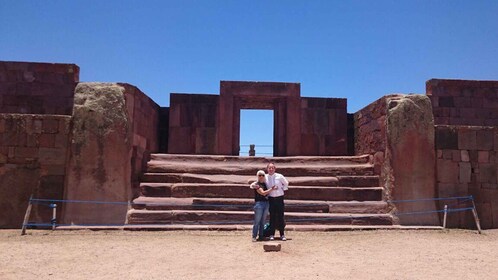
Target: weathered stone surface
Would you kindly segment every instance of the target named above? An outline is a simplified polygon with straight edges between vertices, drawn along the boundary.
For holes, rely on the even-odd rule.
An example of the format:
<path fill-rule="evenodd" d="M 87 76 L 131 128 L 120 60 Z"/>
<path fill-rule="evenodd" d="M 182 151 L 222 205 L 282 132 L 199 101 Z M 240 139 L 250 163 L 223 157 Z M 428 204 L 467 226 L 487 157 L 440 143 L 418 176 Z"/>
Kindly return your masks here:
<path fill-rule="evenodd" d="M 435 169 L 434 126 L 431 103 L 428 97 L 423 95 L 408 95 L 400 97 L 393 98 L 388 101 L 387 124 L 387 149 L 395 185 L 391 189 L 393 199 L 397 200 L 436 197 L 435 186 Z M 435 214 L 405 216 L 399 216 L 401 224 L 439 225 L 439 217 Z M 434 202 L 407 203 L 395 204 L 399 212 L 423 211 L 432 211 L 436 209 Z"/>
<path fill-rule="evenodd" d="M 131 163 L 132 143 L 130 122 L 125 101 L 125 87 L 116 84 L 106 83 L 81 83 L 76 87 L 73 117 L 73 126 L 71 136 L 70 154 L 67 169 L 68 178 L 65 193 L 65 199 L 76 200 L 125 201 L 130 200 L 131 187 Z M 64 219 L 65 223 L 124 223 L 126 214 L 126 206 L 101 205 L 69 204 L 65 206 Z"/>
<path fill-rule="evenodd" d="M 263 246 L 265 252 L 277 252 L 281 250 L 281 244 L 276 242 L 266 242 Z"/>

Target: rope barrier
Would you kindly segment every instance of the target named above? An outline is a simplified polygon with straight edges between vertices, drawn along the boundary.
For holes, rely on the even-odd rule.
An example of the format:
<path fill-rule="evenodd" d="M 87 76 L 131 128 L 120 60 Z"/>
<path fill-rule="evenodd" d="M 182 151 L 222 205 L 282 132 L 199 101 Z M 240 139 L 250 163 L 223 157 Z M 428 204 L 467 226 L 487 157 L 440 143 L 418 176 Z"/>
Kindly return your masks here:
<path fill-rule="evenodd" d="M 396 216 L 430 214 L 447 212 L 445 213 L 471 211 L 476 215 L 475 205 L 473 201 L 473 196 L 466 196 L 462 197 L 429 198 L 406 200 L 392 200 L 387 202 L 405 202 L 428 201 L 458 200 L 457 203 L 468 201 L 472 201 L 473 207 L 454 208 L 439 210 L 404 212 L 392 213 Z M 106 204 L 115 205 L 125 205 L 156 206 L 179 206 L 178 204 L 164 203 L 138 203 L 118 202 L 79 200 L 45 199 L 30 198 L 30 206 L 33 202 L 40 204 L 46 204 L 51 208 L 57 208 L 55 202 L 68 203 Z M 52 229 L 59 226 L 79 226 L 83 227 L 94 226 L 106 227 L 145 226 L 149 226 L 170 225 L 168 224 L 57 224 L 55 218 L 51 218 L 51 223 L 43 223 L 29 222 L 26 218 L 23 224 L 23 233 L 27 227 L 52 227 Z M 375 216 L 371 215 L 359 215 L 357 216 L 349 214 L 344 216 L 334 217 L 324 217 L 293 219 L 287 219 L 287 223 L 294 223 L 316 221 L 347 220 L 354 219 L 371 218 Z M 252 220 L 235 220 L 233 221 L 180 221 L 184 225 L 219 225 L 242 224 L 253 224 Z M 216 204 L 192 204 L 187 206 L 202 207 L 222 207 L 245 208 L 252 208 L 253 205 Z M 301 204 L 297 207 L 312 206 L 320 206 L 320 204 Z M 476 224 L 478 222 L 476 216 Z"/>
<path fill-rule="evenodd" d="M 96 204 L 125 205 L 152 206 L 179 206 L 178 204 L 168 203 L 141 203 L 113 201 L 103 201 L 81 200 L 74 200 L 52 199 L 39 199 L 33 198 L 29 200 L 32 202 L 42 202 L 39 204 L 48 203 L 58 202 L 67 203 L 73 203 Z M 385 202 L 392 203 L 414 202 L 423 201 L 432 201 L 455 200 L 463 200 L 459 202 L 472 200 L 474 196 L 465 196 L 461 197 L 454 197 L 432 198 L 428 198 L 405 200 L 388 200 Z M 247 207 L 249 208 L 254 206 L 252 205 L 222 204 L 192 204 L 188 206 L 199 207 L 240 207 L 242 208 Z M 295 206 L 301 207 L 305 207 L 312 206 L 319 207 L 320 204 L 311 204 L 300 204 Z"/>
<path fill-rule="evenodd" d="M 372 218 L 374 215 L 368 215 L 358 216 L 348 215 L 341 217 L 333 217 L 313 218 L 291 219 L 287 219 L 286 222 L 290 223 L 294 223 L 314 221 L 321 221 L 344 220 L 348 220 L 353 218 L 357 219 L 368 218 Z M 183 220 L 181 224 L 202 225 L 217 225 L 240 224 L 249 224 L 253 223 L 253 220 L 236 220 L 232 221 L 195 221 L 191 222 Z M 55 224 L 57 226 L 92 226 L 111 227 L 122 226 L 120 227 L 129 226 L 146 226 L 169 225 L 167 224 Z M 397 216 L 402 215 L 415 215 L 435 213 L 440 213 L 446 210 L 434 210 L 432 211 L 424 211 L 406 212 L 396 213 Z M 50 227 L 54 226 L 53 223 L 35 223 L 29 222 L 23 225 L 29 227 L 35 226 L 38 227 Z M 466 211 L 473 210 L 473 207 L 465 207 L 467 208 L 448 209 L 447 212 L 461 212 Z"/>

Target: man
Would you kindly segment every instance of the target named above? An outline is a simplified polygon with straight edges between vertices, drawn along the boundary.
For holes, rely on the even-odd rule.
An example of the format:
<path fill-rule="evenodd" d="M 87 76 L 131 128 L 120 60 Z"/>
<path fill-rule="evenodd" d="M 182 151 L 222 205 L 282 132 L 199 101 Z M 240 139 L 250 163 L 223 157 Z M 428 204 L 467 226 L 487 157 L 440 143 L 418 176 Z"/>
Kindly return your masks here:
<path fill-rule="evenodd" d="M 270 223 L 270 240 L 274 240 L 275 230 L 278 229 L 280 234 L 281 241 L 286 241 L 284 230 L 285 226 L 284 215 L 284 193 L 288 188 L 289 183 L 285 177 L 281 174 L 275 172 L 276 168 L 274 163 L 270 162 L 267 166 L 267 170 L 268 174 L 265 176 L 266 182 L 267 187 L 274 190 L 268 194 L 269 201 Z"/>

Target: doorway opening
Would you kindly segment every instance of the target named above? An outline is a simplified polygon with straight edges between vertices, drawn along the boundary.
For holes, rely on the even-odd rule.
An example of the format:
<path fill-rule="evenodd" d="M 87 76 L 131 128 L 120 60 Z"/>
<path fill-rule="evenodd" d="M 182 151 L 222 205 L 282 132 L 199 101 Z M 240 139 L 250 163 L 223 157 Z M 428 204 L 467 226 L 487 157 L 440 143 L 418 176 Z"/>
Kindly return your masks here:
<path fill-rule="evenodd" d="M 239 144 L 240 142 L 239 156 L 250 156 L 250 145 L 254 145 L 255 156 L 270 157 L 274 155 L 274 110 L 241 109 L 240 112 L 240 134 Z"/>

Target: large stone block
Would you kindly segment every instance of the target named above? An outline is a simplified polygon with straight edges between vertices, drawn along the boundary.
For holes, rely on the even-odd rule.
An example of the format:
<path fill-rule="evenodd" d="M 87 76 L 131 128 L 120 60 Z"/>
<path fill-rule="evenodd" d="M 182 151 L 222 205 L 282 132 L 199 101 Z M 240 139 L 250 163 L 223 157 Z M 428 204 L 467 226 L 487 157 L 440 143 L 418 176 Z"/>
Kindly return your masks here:
<path fill-rule="evenodd" d="M 436 197 L 436 186 L 435 163 L 436 159 L 434 138 L 435 134 L 434 123 L 431 104 L 429 98 L 423 95 L 407 95 L 405 96 L 397 96 L 388 100 L 387 125 L 387 155 L 394 179 L 391 191 L 393 199 L 397 200 Z M 432 215 L 400 216 L 400 224 L 440 225 L 437 214 Z M 408 204 L 396 204 L 397 210 L 401 212 L 422 211 L 431 211 L 436 209 L 436 205 L 433 201 Z M 456 183 L 458 179 L 458 165 L 450 160 L 446 161 L 456 166 Z"/>
<path fill-rule="evenodd" d="M 106 83 L 80 83 L 76 88 L 69 159 L 67 170 L 67 183 L 65 191 L 65 199 L 75 200 L 129 201 L 131 192 L 131 162 L 132 144 L 131 127 L 125 101 L 125 87 L 116 84 Z M 114 223 L 119 224 L 124 222 L 126 214 L 126 207 L 106 205 L 65 204 L 64 223 Z"/>

